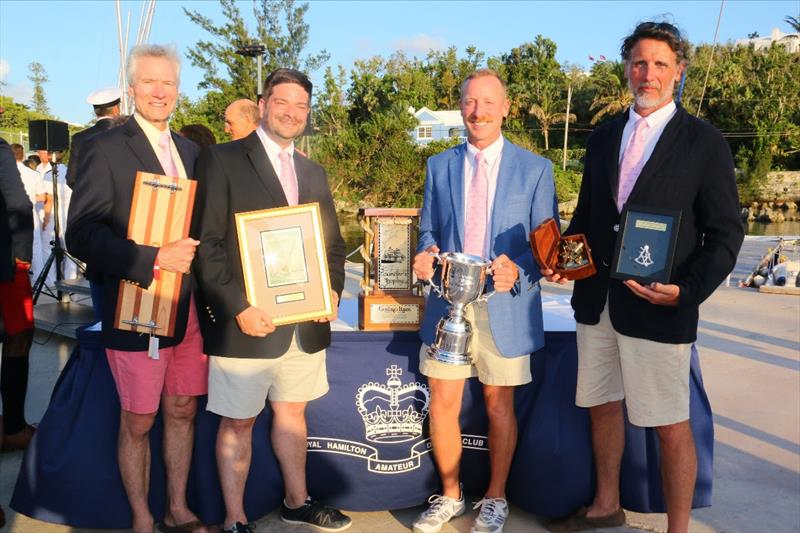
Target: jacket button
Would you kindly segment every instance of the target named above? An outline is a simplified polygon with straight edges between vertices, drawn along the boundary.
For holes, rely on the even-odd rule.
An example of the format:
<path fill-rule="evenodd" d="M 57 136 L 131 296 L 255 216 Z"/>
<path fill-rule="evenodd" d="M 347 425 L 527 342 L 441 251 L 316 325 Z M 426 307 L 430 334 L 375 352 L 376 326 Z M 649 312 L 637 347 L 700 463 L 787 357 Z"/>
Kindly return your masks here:
<path fill-rule="evenodd" d="M 619 224 L 615 224 L 613 227 L 613 231 L 615 232 L 619 232 Z"/>

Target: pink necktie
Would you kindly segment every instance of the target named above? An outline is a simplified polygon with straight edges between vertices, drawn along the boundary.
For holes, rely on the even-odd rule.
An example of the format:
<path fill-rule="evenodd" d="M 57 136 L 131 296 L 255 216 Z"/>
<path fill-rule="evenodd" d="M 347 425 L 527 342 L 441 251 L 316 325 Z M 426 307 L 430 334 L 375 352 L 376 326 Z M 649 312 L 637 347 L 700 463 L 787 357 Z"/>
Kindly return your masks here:
<path fill-rule="evenodd" d="M 473 176 L 471 180 L 467 200 L 467 206 L 465 228 L 465 237 L 464 252 L 468 254 L 482 257 L 484 253 L 484 245 L 486 236 L 488 192 L 488 176 L 483 152 L 478 152 L 475 157 Z"/>
<path fill-rule="evenodd" d="M 628 198 L 645 163 L 644 156 L 644 130 L 649 127 L 645 118 L 641 118 L 636 122 L 634 132 L 623 154 L 622 162 L 620 168 L 617 202 L 618 210 L 621 212 L 624 205 Z"/>
<path fill-rule="evenodd" d="M 282 150 L 279 154 L 279 158 L 281 163 L 281 169 L 279 178 L 289 206 L 294 206 L 298 204 L 299 198 L 297 180 L 293 165 L 292 165 L 290 156 L 287 152 Z"/>
<path fill-rule="evenodd" d="M 170 144 L 170 131 L 166 130 L 160 135 L 159 144 L 160 152 L 158 157 L 166 176 L 178 177 L 178 171 L 174 159 L 173 160 Z"/>

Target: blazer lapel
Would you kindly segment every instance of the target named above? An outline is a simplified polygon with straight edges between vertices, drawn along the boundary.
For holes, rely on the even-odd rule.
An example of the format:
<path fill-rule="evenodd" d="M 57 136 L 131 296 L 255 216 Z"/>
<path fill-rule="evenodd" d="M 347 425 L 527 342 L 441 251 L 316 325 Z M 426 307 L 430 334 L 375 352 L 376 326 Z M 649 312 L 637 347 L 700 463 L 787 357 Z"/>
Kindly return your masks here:
<path fill-rule="evenodd" d="M 185 171 L 187 178 L 192 179 L 194 178 L 193 174 L 194 168 L 194 159 L 190 151 L 190 148 L 183 138 L 173 131 L 171 134 L 173 142 L 176 147 Z"/>
<path fill-rule="evenodd" d="M 287 206 L 288 204 L 281 185 L 263 146 L 255 131 L 242 141 L 249 160 L 254 171 L 267 191 L 273 199 L 276 206 Z"/>
<path fill-rule="evenodd" d="M 518 160 L 514 151 L 515 147 L 505 138 L 501 156 L 500 165 L 498 172 L 494 198 L 492 209 L 491 224 L 491 242 L 494 243 L 497 235 L 497 228 L 503 227 L 500 223 L 507 210 L 503 208 L 507 204 L 507 200 L 511 198 L 515 190 L 524 190 L 523 185 L 518 180 L 519 175 L 518 170 Z"/>
<path fill-rule="evenodd" d="M 464 201 L 465 197 L 464 184 L 464 159 L 466 151 L 466 144 L 461 144 L 459 148 L 453 152 L 453 155 L 448 162 L 448 172 L 451 195 L 455 217 L 457 244 L 456 242 L 457 249 L 463 249 L 464 237 Z"/>
<path fill-rule="evenodd" d="M 310 172 L 308 165 L 308 160 L 300 156 L 295 148 L 293 156 L 293 161 L 297 180 L 298 192 L 298 204 L 302 204 L 307 203 L 307 199 L 309 192 L 309 184 L 306 179 Z"/>
<path fill-rule="evenodd" d="M 127 142 L 133 153 L 140 161 L 142 171 L 157 174 L 164 174 L 164 171 L 153 149 L 144 132 L 139 126 L 132 116 L 123 127 L 126 128 Z"/>
<path fill-rule="evenodd" d="M 664 129 L 650 157 L 642 169 L 629 196 L 629 201 L 634 198 L 638 192 L 647 187 L 647 183 L 656 173 L 657 169 L 662 168 L 665 159 L 674 153 L 674 145 L 678 140 L 681 129 L 680 124 L 685 120 L 686 112 L 683 108 L 679 106 L 675 114 L 670 120 Z"/>
<path fill-rule="evenodd" d="M 612 200 L 616 203 L 619 185 L 619 153 L 623 132 L 629 118 L 630 110 L 617 119 L 611 130 L 609 138 L 610 145 L 608 149 L 609 156 L 606 169 Z"/>

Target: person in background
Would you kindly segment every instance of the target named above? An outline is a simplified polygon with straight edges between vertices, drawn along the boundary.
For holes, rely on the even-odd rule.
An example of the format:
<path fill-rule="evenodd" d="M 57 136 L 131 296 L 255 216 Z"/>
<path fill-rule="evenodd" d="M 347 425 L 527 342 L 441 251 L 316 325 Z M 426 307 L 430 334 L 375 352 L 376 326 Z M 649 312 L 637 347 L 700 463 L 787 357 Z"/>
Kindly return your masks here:
<path fill-rule="evenodd" d="M 33 242 L 30 275 L 35 280 L 43 265 L 44 259 L 41 238 L 42 220 L 40 212 L 52 207 L 52 202 L 47 202 L 47 191 L 39 173 L 27 166 L 23 163 L 24 149 L 21 144 L 11 144 L 11 149 L 17 162 L 17 167 L 27 194 L 33 206 Z M 45 211 L 45 215 L 49 218 L 49 212 Z"/>
<path fill-rule="evenodd" d="M 70 160 L 65 180 L 70 189 L 74 189 L 75 183 L 78 178 L 77 171 L 80 161 L 81 150 L 86 140 L 101 132 L 108 130 L 114 125 L 114 118 L 120 115 L 121 90 L 115 86 L 91 92 L 85 101 L 92 105 L 96 118 L 95 123 L 90 127 L 74 134 L 70 146 Z"/>
<path fill-rule="evenodd" d="M 28 272 L 32 255 L 33 229 L 33 210 L 16 165 L 15 158 L 7 142 L 0 137 L 0 327 L 0 340 L 2 344 L 2 357 L 0 377 L 0 393 L 3 405 L 2 430 L 2 451 L 25 450 L 35 433 L 35 427 L 28 424 L 25 417 L 25 403 L 28 385 L 29 356 L 34 330 L 31 280 Z"/>
<path fill-rule="evenodd" d="M 190 124 L 184 126 L 180 129 L 179 134 L 193 142 L 202 150 L 217 143 L 212 131 L 204 125 L 198 124 Z"/>
<path fill-rule="evenodd" d="M 250 99 L 240 99 L 233 102 L 226 108 L 224 116 L 225 122 L 225 131 L 230 135 L 232 140 L 237 140 L 248 136 L 257 128 L 260 120 L 260 113 L 258 105 Z"/>

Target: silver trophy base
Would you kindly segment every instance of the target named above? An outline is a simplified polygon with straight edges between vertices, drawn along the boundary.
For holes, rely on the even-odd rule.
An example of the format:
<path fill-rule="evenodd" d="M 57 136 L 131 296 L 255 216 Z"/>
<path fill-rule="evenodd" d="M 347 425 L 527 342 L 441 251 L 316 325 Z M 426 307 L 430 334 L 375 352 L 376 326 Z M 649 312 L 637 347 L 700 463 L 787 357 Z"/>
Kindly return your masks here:
<path fill-rule="evenodd" d="M 427 349 L 427 355 L 432 359 L 445 364 L 462 366 L 473 364 L 469 352 L 469 342 L 471 338 L 471 326 L 466 320 L 456 321 L 446 318 L 442 318 L 439 322 L 436 329 L 436 338 L 432 345 Z"/>

